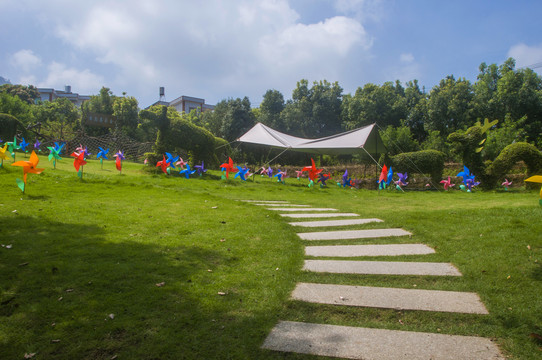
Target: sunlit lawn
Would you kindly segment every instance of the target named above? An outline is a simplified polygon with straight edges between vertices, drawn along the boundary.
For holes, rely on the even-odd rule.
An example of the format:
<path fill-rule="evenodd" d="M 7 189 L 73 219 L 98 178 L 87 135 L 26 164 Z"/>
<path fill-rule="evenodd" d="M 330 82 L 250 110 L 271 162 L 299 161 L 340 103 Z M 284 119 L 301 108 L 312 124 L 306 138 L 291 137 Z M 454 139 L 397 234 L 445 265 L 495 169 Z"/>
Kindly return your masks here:
<path fill-rule="evenodd" d="M 287 179 L 285 186 L 267 178 L 255 177 L 254 181 L 220 180 L 220 173 L 210 171 L 201 179 L 143 173 L 143 165 L 125 162 L 121 176 L 112 161 L 104 162 L 103 171 L 98 160 L 92 160 L 84 169 L 83 181 L 78 178 L 69 158 L 62 158 L 55 171 L 45 157 L 41 157 L 42 175 L 29 174 L 26 195 L 18 189 L 14 178 L 22 178 L 22 171 L 6 161 L 0 171 L 0 245 L 0 264 L 0 358 L 18 359 L 35 352 L 34 359 L 237 359 L 316 358 L 308 355 L 285 354 L 259 349 L 264 339 L 278 320 L 287 320 L 467 335 L 478 335 L 495 339 L 505 354 L 517 359 L 540 359 L 542 344 L 530 335 L 542 333 L 542 212 L 536 192 L 412 192 L 348 190 L 332 185 L 325 189 L 305 187 L 306 180 Z M 284 218 L 264 208 L 233 200 L 238 199 L 276 199 L 355 212 L 364 217 L 378 217 L 386 222 L 350 228 L 401 227 L 414 233 L 413 237 L 374 240 L 370 243 L 422 242 L 436 249 L 435 255 L 397 257 L 392 260 L 452 262 L 464 275 L 454 279 L 411 276 L 368 276 L 302 273 L 303 243 L 294 232 L 308 230 L 290 227 Z M 297 281 L 478 292 L 491 315 L 473 315 L 340 307 L 308 304 L 288 299 Z M 340 242 L 310 242 L 314 245 Z M 348 243 L 368 243 L 357 239 Z"/>

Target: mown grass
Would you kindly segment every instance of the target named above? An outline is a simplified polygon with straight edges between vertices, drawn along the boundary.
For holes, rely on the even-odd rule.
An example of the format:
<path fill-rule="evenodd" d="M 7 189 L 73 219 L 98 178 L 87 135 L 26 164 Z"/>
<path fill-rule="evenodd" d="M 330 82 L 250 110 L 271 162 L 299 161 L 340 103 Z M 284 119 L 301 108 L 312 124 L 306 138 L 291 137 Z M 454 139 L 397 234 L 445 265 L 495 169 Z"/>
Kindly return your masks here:
<path fill-rule="evenodd" d="M 263 341 L 278 320 L 288 320 L 490 337 L 496 340 L 505 354 L 516 359 L 537 359 L 542 355 L 541 344 L 529 335 L 542 333 L 542 223 L 542 212 L 535 192 L 411 192 L 348 190 L 333 186 L 323 189 L 305 187 L 306 180 L 287 179 L 286 186 L 258 176 L 253 181 L 217 180 L 219 172 L 192 179 L 142 172 L 143 165 L 126 162 L 120 176 L 112 161 L 104 163 L 104 171 L 96 159 L 85 166 L 83 181 L 77 177 L 70 158 L 60 160 L 55 171 L 43 156 L 39 165 L 47 169 L 40 175 L 29 174 L 27 192 L 23 196 L 14 181 L 22 172 L 5 162 L 0 171 L 0 243 L 12 248 L 0 247 L 0 359 L 21 359 L 25 353 L 36 353 L 35 359 L 274 359 L 278 358 L 307 359 L 317 358 L 309 355 L 285 354 L 259 349 Z M 301 241 L 294 233 L 312 231 L 288 226 L 288 220 L 262 207 L 233 201 L 237 199 L 281 199 L 295 203 L 332 207 L 364 216 L 381 218 L 385 223 L 354 226 L 348 228 L 401 227 L 414 233 L 413 238 L 389 238 L 369 240 L 373 243 L 421 242 L 437 249 L 433 255 L 396 257 L 392 260 L 452 262 L 463 274 L 461 278 L 406 276 L 364 276 L 302 272 L 303 246 L 345 243 L 338 241 Z M 478 292 L 491 314 L 477 315 L 339 307 L 291 301 L 288 296 L 298 281 L 310 282 Z M 367 243 L 367 240 L 351 240 L 347 243 Z"/>

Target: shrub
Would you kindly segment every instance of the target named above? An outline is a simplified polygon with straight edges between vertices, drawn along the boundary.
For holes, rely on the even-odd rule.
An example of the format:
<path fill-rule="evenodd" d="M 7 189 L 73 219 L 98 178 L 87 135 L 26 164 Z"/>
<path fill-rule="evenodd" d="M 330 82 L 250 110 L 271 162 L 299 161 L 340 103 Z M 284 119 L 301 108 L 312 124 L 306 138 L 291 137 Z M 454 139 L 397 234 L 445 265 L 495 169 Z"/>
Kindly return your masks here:
<path fill-rule="evenodd" d="M 16 135 L 17 131 L 24 131 L 24 127 L 18 119 L 13 116 L 8 114 L 0 113 L 0 138 L 4 141 L 12 141 L 14 136 Z"/>
<path fill-rule="evenodd" d="M 403 172 L 425 174 L 430 174 L 433 183 L 436 184 L 441 180 L 444 168 L 444 164 L 445 156 L 442 152 L 434 150 L 423 150 L 421 151 L 404 153 L 393 156 L 390 159 L 391 163 L 390 164 L 394 169 Z"/>

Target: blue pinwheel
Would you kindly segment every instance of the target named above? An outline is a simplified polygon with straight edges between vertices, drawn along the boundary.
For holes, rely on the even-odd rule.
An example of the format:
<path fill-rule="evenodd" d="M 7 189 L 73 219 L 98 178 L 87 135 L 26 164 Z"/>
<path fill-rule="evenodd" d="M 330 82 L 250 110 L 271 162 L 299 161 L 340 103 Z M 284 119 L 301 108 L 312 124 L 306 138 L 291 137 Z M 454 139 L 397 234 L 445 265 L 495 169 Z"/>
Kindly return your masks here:
<path fill-rule="evenodd" d="M 207 169 L 204 168 L 204 162 L 202 161 L 201 165 L 196 165 L 194 166 L 196 170 L 198 175 L 201 176 L 203 175 L 203 173 L 207 172 Z"/>
<path fill-rule="evenodd" d="M 391 182 L 393 177 L 393 171 L 391 165 L 388 171 L 387 176 L 386 184 L 388 187 Z"/>
<path fill-rule="evenodd" d="M 195 173 L 197 171 L 195 170 L 191 170 L 190 165 L 188 164 L 186 164 L 186 168 L 180 171 L 179 174 L 184 174 L 187 179 L 189 179 L 189 176 Z"/>
<path fill-rule="evenodd" d="M 105 151 L 103 148 L 99 147 L 99 151 L 96 156 L 97 156 L 97 159 L 100 159 L 101 167 L 102 171 L 103 169 L 103 159 L 108 160 L 107 155 L 109 151 L 109 149 L 108 147 Z"/>
<path fill-rule="evenodd" d="M 346 168 L 345 171 L 345 172 L 342 177 L 342 186 L 344 187 L 349 186 L 347 187 L 352 187 L 351 178 L 348 177 L 348 172 Z"/>
<path fill-rule="evenodd" d="M 246 181 L 246 178 L 249 171 L 249 168 L 247 167 L 241 168 L 243 167 L 237 166 L 238 171 L 235 176 L 234 178 L 240 177 L 241 180 Z"/>
<path fill-rule="evenodd" d="M 399 180 L 394 182 L 396 185 L 402 187 L 408 185 L 408 181 L 407 183 L 406 180 L 408 177 L 407 173 L 405 172 L 404 174 L 400 173 L 397 173 Z"/>
<path fill-rule="evenodd" d="M 40 148 L 41 144 L 41 143 L 37 138 L 33 146 L 35 150 L 38 150 L 36 151 L 41 152 Z"/>
<path fill-rule="evenodd" d="M 26 149 L 30 144 L 28 142 L 27 143 L 23 137 L 22 140 L 19 145 L 20 149 L 24 152 L 25 152 L 25 158 L 26 156 L 27 151 Z"/>
<path fill-rule="evenodd" d="M 473 187 L 478 185 L 481 183 L 475 181 L 475 175 L 470 173 L 470 171 L 465 165 L 463 171 L 458 173 L 456 176 L 464 178 L 463 179 L 463 183 L 465 184 L 461 186 L 462 189 L 467 188 L 467 192 L 471 192 L 472 188 Z"/>
<path fill-rule="evenodd" d="M 179 156 L 174 157 L 173 155 L 167 152 L 165 153 L 167 158 L 166 161 L 171 164 L 170 165 L 171 168 L 175 168 L 175 166 L 174 164 L 179 160 Z"/>
<path fill-rule="evenodd" d="M 284 182 L 284 179 L 287 175 L 286 171 L 283 171 L 279 169 L 276 171 L 278 171 L 276 175 L 273 176 L 276 177 L 277 177 L 277 182 Z"/>
<path fill-rule="evenodd" d="M 326 181 L 330 179 L 331 177 L 331 176 L 328 172 L 328 174 L 319 173 L 319 180 L 318 178 L 317 182 L 320 182 L 320 186 L 322 187 L 326 186 Z"/>

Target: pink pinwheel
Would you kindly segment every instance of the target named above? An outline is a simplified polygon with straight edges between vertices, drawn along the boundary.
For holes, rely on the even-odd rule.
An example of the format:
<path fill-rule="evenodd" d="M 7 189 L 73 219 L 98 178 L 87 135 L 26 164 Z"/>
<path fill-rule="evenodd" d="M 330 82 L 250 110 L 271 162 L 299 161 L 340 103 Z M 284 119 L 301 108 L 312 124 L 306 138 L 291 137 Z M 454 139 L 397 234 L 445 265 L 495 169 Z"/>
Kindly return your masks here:
<path fill-rule="evenodd" d="M 86 146 L 82 146 L 82 144 L 80 144 L 80 146 L 76 148 L 76 152 L 79 153 L 83 153 L 84 158 L 85 158 L 91 155 L 91 154 L 88 150 Z"/>
<path fill-rule="evenodd" d="M 505 190 L 508 190 L 508 187 L 513 183 L 509 181 L 505 178 L 505 181 L 500 185 L 504 186 Z"/>
<path fill-rule="evenodd" d="M 301 171 L 295 171 L 296 173 L 298 181 L 302 176 L 303 178 L 303 170 L 299 170 Z"/>
<path fill-rule="evenodd" d="M 444 187 L 444 188 L 446 191 L 450 188 L 456 185 L 454 184 L 452 184 L 451 181 L 450 177 L 448 177 L 448 180 L 441 180 L 440 183 L 442 183 Z"/>
<path fill-rule="evenodd" d="M 181 158 L 179 158 L 179 161 L 178 161 L 174 164 L 178 166 L 182 169 L 184 165 L 185 166 L 187 163 Z"/>
<path fill-rule="evenodd" d="M 267 175 L 267 169 L 264 167 L 263 166 L 260 170 L 259 174 L 263 176 L 263 175 Z"/>

